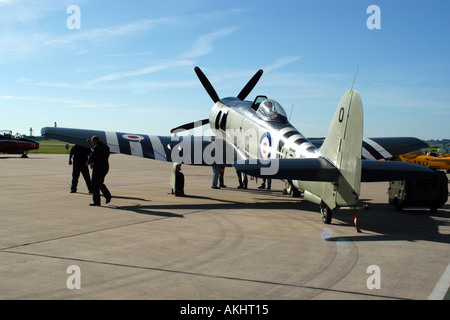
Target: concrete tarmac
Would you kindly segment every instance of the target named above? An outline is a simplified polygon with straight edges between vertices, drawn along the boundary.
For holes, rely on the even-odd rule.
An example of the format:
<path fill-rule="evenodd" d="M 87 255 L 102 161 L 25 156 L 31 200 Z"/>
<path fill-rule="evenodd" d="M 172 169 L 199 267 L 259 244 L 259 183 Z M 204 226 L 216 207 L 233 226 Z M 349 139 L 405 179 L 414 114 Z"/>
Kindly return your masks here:
<path fill-rule="evenodd" d="M 398 213 L 388 202 L 387 183 L 365 183 L 362 187 L 361 201 L 371 207 L 366 211 L 358 211 L 357 223 L 363 232 L 358 233 L 354 225 L 352 211 L 336 211 L 331 225 L 323 224 L 316 204 L 282 194 L 283 182 L 274 180 L 271 190 L 258 190 L 259 182 L 250 180 L 248 190 L 237 189 L 237 177 L 233 168 L 225 170 L 225 189 L 211 190 L 212 168 L 185 166 L 181 167 L 185 177 L 185 197 L 172 196 L 169 180 L 172 164 L 123 155 L 112 155 L 110 159 L 111 169 L 105 181 L 113 196 L 111 203 L 98 207 L 88 207 L 92 200 L 81 176 L 77 194 L 70 194 L 71 170 L 66 155 L 30 154 L 29 160 L 9 155 L 0 155 L 1 202 L 0 229 L 0 299 L 161 299 L 230 300 L 379 299 L 427 299 L 436 287 L 448 287 L 446 270 L 450 262 L 450 207 L 448 203 L 435 214 L 426 209 L 408 209 Z"/>

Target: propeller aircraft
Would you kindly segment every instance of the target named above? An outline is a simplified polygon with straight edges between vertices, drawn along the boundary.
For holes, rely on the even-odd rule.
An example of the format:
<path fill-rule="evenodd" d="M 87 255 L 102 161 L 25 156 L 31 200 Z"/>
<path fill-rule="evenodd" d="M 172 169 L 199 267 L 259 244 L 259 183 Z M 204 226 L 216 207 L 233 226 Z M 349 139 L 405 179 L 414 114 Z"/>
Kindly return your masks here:
<path fill-rule="evenodd" d="M 443 155 L 438 155 L 437 153 L 433 152 L 426 153 L 418 151 L 396 156 L 392 158 L 392 160 L 405 162 L 412 163 L 428 167 L 432 169 L 439 170 L 445 170 L 450 173 L 450 158 Z"/>
<path fill-rule="evenodd" d="M 11 133 L 9 131 L 8 133 L 0 134 L 0 153 L 13 154 L 22 154 L 21 158 L 27 158 L 28 151 L 35 150 L 39 149 L 40 145 L 36 142 L 32 140 L 23 138 L 16 138 L 12 137 Z"/>
<path fill-rule="evenodd" d="M 361 99 L 357 91 L 353 89 L 347 90 L 339 103 L 325 139 L 318 141 L 310 141 L 288 122 L 286 113 L 280 103 L 259 94 L 253 101 L 245 100 L 256 85 L 263 73 L 260 69 L 244 87 L 236 97 L 220 98 L 207 78 L 200 68 L 196 67 L 195 71 L 200 81 L 214 103 L 209 118 L 185 124 L 171 130 L 172 136 L 161 136 L 92 130 L 48 127 L 42 128 L 42 136 L 89 147 L 91 136 L 96 135 L 109 146 L 112 152 L 125 154 L 181 164 L 211 166 L 232 166 L 237 170 L 252 176 L 286 180 L 294 187 L 302 191 L 305 199 L 319 205 L 323 222 L 329 224 L 332 219 L 332 210 L 351 207 L 356 208 L 359 198 L 361 182 L 419 179 L 428 178 L 435 173 L 428 168 L 408 163 L 376 160 L 389 158 L 427 146 L 424 142 L 416 138 L 379 138 L 363 139 L 363 109 Z M 209 124 L 214 135 L 208 136 L 176 135 L 177 133 L 205 125 Z"/>
<path fill-rule="evenodd" d="M 444 158 L 450 158 L 450 147 L 446 146 L 444 146 L 438 149 L 438 156 Z"/>

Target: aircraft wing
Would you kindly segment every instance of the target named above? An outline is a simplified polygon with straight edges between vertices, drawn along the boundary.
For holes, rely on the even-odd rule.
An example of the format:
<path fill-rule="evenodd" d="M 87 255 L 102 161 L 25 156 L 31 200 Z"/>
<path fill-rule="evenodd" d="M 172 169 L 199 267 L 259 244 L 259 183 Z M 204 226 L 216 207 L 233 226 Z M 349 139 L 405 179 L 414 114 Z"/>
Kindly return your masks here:
<path fill-rule="evenodd" d="M 361 182 L 368 182 L 391 181 L 407 180 L 426 179 L 433 178 L 435 174 L 435 171 L 426 167 L 410 163 L 393 161 L 362 160 L 362 169 Z"/>
<path fill-rule="evenodd" d="M 400 155 L 428 147 L 428 144 L 417 138 L 411 137 L 387 137 L 383 138 L 367 138 L 363 139 L 363 158 L 373 160 L 388 159 L 398 155 Z"/>
<path fill-rule="evenodd" d="M 321 181 L 334 182 L 338 180 L 339 170 L 324 157 L 300 159 L 274 159 L 270 160 L 254 159 L 248 159 L 243 152 L 227 141 L 216 137 L 176 136 L 158 136 L 94 130 L 46 127 L 41 130 L 42 136 L 88 147 L 92 147 L 91 140 L 92 136 L 96 135 L 109 146 L 112 153 L 119 153 L 162 161 L 193 165 L 209 166 L 215 163 L 221 163 L 225 166 L 233 166 L 238 170 L 253 176 L 306 181 Z M 362 182 L 404 180 L 427 176 L 434 171 L 425 167 L 403 162 L 362 160 Z M 393 146 L 389 150 L 399 150 L 395 143 L 396 138 L 379 138 L 375 141 Z M 413 138 L 400 138 L 396 141 L 413 142 L 408 145 L 420 145 L 420 140 Z"/>
<path fill-rule="evenodd" d="M 236 170 L 241 171 L 251 176 L 262 177 L 267 177 L 277 179 L 297 180 L 310 181 L 334 182 L 338 180 L 339 172 L 336 167 L 323 157 L 317 158 L 306 158 L 302 159 L 294 158 L 270 159 L 269 160 L 255 159 L 250 159 L 234 163 L 233 166 Z"/>
<path fill-rule="evenodd" d="M 43 137 L 80 145 L 87 147 L 92 147 L 91 139 L 94 134 L 109 146 L 111 153 L 118 153 L 162 161 L 173 162 L 183 164 L 209 166 L 215 163 L 223 163 L 224 166 L 230 166 L 236 161 L 245 159 L 244 153 L 225 140 L 215 137 L 177 136 L 161 136 L 93 130 L 50 127 L 45 127 L 40 131 Z"/>
<path fill-rule="evenodd" d="M 386 159 L 392 158 L 392 157 L 415 151 L 428 147 L 428 145 L 420 139 L 412 137 L 384 137 L 380 138 L 364 138 L 363 143 L 362 158 L 365 159 L 375 160 Z M 309 140 L 312 144 L 318 148 L 322 145 L 324 139 L 319 139 L 311 139 Z"/>
<path fill-rule="evenodd" d="M 237 170 L 246 173 L 252 176 L 292 180 L 337 182 L 340 173 L 338 169 L 325 158 L 320 157 L 312 159 L 308 158 L 304 159 L 279 159 L 263 160 L 250 159 L 243 161 L 237 162 L 232 166 Z M 435 172 L 428 168 L 410 163 L 391 161 L 362 160 L 361 182 L 393 181 L 400 180 L 421 179 L 425 179 L 434 177 Z"/>

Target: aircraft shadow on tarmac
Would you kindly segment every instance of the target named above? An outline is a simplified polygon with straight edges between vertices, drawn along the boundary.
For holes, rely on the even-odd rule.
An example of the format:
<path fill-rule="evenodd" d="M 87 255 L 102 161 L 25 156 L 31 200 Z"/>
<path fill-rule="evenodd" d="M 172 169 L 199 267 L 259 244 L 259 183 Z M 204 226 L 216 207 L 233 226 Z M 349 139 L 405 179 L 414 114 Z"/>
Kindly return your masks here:
<path fill-rule="evenodd" d="M 396 211 L 392 205 L 384 204 L 370 203 L 370 210 L 357 211 L 358 219 L 358 227 L 362 229 L 362 233 L 357 233 L 353 236 L 345 236 L 346 240 L 353 241 L 417 241 L 422 240 L 443 243 L 450 243 L 450 234 L 439 234 L 439 226 L 449 226 L 450 222 L 445 219 L 450 219 L 450 204 L 445 205 L 435 213 L 431 213 L 428 208 L 407 208 L 402 211 Z M 139 204 L 123 206 L 108 206 L 112 209 L 135 212 L 139 214 L 152 215 L 170 218 L 183 218 L 184 214 L 174 213 L 180 210 L 190 212 L 217 210 L 219 206 L 221 210 L 243 210 L 250 209 L 259 210 L 263 213 L 281 209 L 286 210 L 300 210 L 313 213 L 320 221 L 320 216 L 317 209 L 317 205 L 311 203 L 300 198 L 291 198 L 284 196 L 268 200 L 263 197 L 254 198 L 252 202 L 237 201 L 194 195 L 186 195 L 182 198 L 198 199 L 204 201 L 212 201 L 208 203 L 178 203 L 146 205 Z M 353 210 L 335 210 L 331 225 L 354 228 Z M 112 198 L 149 201 L 145 199 L 115 196 Z M 341 241 L 343 237 L 330 237 L 327 241 Z M 367 203 L 371 199 L 361 199 L 361 203 Z M 367 235 L 367 232 L 376 233 L 376 235 Z M 299 212 L 299 219 L 302 219 L 302 213 Z"/>
<path fill-rule="evenodd" d="M 257 198 L 255 202 L 247 202 L 219 199 L 205 196 L 185 195 L 184 197 L 180 197 L 180 199 L 184 198 L 197 199 L 204 201 L 212 201 L 209 203 L 193 203 L 189 204 L 185 203 L 158 204 L 148 205 L 142 205 L 140 204 L 124 206 L 110 206 L 107 208 L 126 211 L 131 211 L 139 214 L 154 215 L 166 217 L 174 217 L 181 218 L 185 215 L 175 213 L 173 212 L 178 210 L 191 211 L 198 211 L 217 210 L 219 205 L 221 210 L 239 210 L 252 209 L 264 211 L 264 210 L 291 209 L 301 209 L 305 211 L 311 211 L 317 213 L 317 208 L 309 202 L 289 201 L 289 199 L 269 200 L 262 198 L 260 203 Z M 139 200 L 134 198 L 112 196 L 113 198 L 117 198 Z M 148 202 L 152 200 L 144 200 Z M 161 210 L 168 210 L 169 212 Z"/>
<path fill-rule="evenodd" d="M 346 236 L 345 239 L 351 241 L 421 241 L 419 240 L 443 243 L 450 243 L 450 234 L 441 234 L 439 231 L 439 226 L 450 226 L 450 205 L 446 204 L 436 212 L 432 213 L 426 208 L 406 208 L 401 211 L 396 211 L 392 205 L 371 203 L 369 211 L 358 211 L 358 227 L 362 229 L 362 233 L 357 233 L 353 236 Z M 347 214 L 342 212 L 338 212 L 335 216 L 332 224 L 339 224 L 339 220 L 343 226 L 354 226 L 353 219 L 353 214 Z M 342 241 L 341 237 L 333 237 L 326 239 L 329 241 Z M 366 235 L 365 232 L 377 233 L 377 235 Z"/>
<path fill-rule="evenodd" d="M 159 211 L 154 211 L 155 207 L 150 205 L 144 205 L 136 204 L 138 205 L 122 206 L 112 206 L 107 208 L 109 208 L 117 210 L 129 211 L 134 212 L 139 214 L 150 215 L 169 218 L 184 218 L 184 215 L 180 214 L 176 214 L 171 212 Z"/>

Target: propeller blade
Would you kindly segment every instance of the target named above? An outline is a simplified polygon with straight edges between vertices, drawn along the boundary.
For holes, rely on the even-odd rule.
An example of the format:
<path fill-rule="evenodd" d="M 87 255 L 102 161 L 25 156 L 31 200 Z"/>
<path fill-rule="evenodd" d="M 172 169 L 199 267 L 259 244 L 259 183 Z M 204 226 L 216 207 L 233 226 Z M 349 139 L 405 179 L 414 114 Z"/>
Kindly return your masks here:
<path fill-rule="evenodd" d="M 202 120 L 201 120 L 185 124 L 175 128 L 170 131 L 172 133 L 174 133 L 176 131 L 189 130 L 198 127 L 202 126 L 209 123 L 209 119 L 204 119 Z"/>
<path fill-rule="evenodd" d="M 215 103 L 220 100 L 220 99 L 217 94 L 213 87 L 205 75 L 201 70 L 199 67 L 195 67 L 195 69 L 194 69 L 200 81 L 212 99 Z"/>
<path fill-rule="evenodd" d="M 257 72 L 250 80 L 242 90 L 237 97 L 238 98 L 241 100 L 244 100 L 253 89 L 256 85 L 263 73 L 263 70 L 261 69 L 257 71 Z"/>

